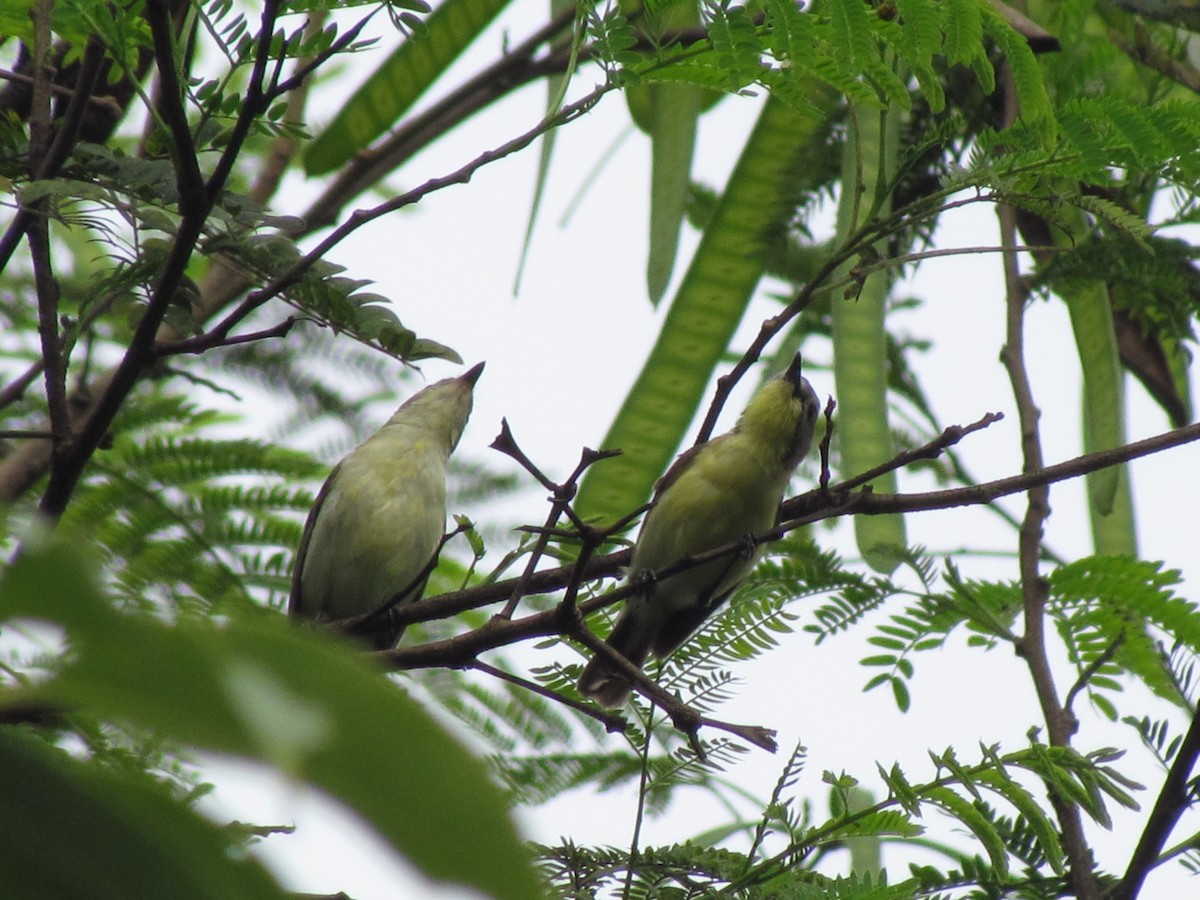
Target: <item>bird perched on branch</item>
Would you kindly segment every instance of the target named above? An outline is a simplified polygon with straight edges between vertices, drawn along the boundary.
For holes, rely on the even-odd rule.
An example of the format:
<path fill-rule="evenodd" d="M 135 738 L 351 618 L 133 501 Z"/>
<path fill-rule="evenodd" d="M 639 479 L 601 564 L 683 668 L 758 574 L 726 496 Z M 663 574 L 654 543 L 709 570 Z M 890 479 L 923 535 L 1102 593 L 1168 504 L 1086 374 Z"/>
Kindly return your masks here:
<path fill-rule="evenodd" d="M 333 469 L 319 493 L 309 515 L 295 559 L 288 615 L 322 621 L 351 619 L 379 609 L 399 593 L 403 604 L 420 598 L 444 533 L 446 514 L 446 472 L 448 459 L 461 437 L 472 408 L 474 386 L 485 364 L 480 363 L 459 377 L 441 380 L 421 390 L 402 405 L 380 430 L 342 459 Z M 404 627 L 388 626 L 386 619 L 367 628 L 371 644 L 378 649 L 393 647 Z"/>
<path fill-rule="evenodd" d="M 738 542 L 773 527 L 792 472 L 809 450 L 820 404 L 809 382 L 801 374 L 801 360 L 798 354 L 785 372 L 765 383 L 753 397 L 732 430 L 683 453 L 659 482 L 634 548 L 629 578 L 644 581 L 643 589 L 629 598 L 606 643 L 640 669 L 651 652 L 661 659 L 676 649 L 725 601 L 754 566 L 760 551 L 733 552 L 657 580 L 650 574 L 684 558 Z M 632 685 L 614 669 L 610 661 L 597 654 L 586 666 L 578 683 L 580 692 L 613 709 L 626 701 Z"/>

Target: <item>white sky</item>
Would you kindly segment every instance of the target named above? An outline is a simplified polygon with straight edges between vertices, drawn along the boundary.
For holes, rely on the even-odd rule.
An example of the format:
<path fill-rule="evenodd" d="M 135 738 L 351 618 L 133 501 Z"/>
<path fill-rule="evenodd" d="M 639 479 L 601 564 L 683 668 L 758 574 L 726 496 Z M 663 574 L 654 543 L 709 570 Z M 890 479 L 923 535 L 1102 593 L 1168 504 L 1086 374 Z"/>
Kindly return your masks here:
<path fill-rule="evenodd" d="M 486 449 L 505 415 L 523 449 L 553 477 L 568 474 L 584 445 L 597 447 L 656 336 L 664 311 L 650 309 L 644 288 L 649 148 L 640 132 L 626 140 L 565 229 L 556 222 L 605 148 L 628 123 L 623 100 L 615 95 L 559 134 L 552 174 L 519 297 L 511 295 L 537 166 L 537 147 L 478 172 L 469 184 L 433 194 L 414 211 L 374 222 L 331 255 L 355 277 L 374 279 L 408 328 L 456 348 L 468 364 L 487 359 L 473 416 L 458 453 L 505 470 L 509 461 Z M 808 635 L 793 634 L 784 648 L 743 669 L 744 687 L 721 717 L 779 728 L 781 756 L 800 738 L 809 747 L 809 762 L 796 791 L 825 809 L 821 770 L 848 770 L 880 794 L 874 764 L 900 762 L 914 782 L 933 774 L 926 751 L 955 746 L 966 761 L 980 742 L 1017 750 L 1037 718 L 1029 678 L 1011 654 L 947 651 L 918 658 L 911 713 L 900 715 L 886 689 L 863 695 L 861 687 L 873 673 L 858 666 L 867 630 L 814 647 Z M 934 340 L 934 350 L 915 362 L 944 424 L 967 423 L 990 411 L 1005 412 L 1007 419 L 960 446 L 969 468 L 984 480 L 1019 472 L 1015 407 L 998 356 L 1003 336 L 1003 284 L 996 255 L 941 258 L 926 263 L 906 290 L 924 298 L 925 306 L 894 320 L 904 331 Z M 346 892 L 360 900 L 442 895 L 399 878 L 387 847 L 335 818 L 318 799 L 260 769 L 248 779 L 222 766 L 215 814 L 267 823 L 297 822 L 299 833 L 266 841 L 265 856 L 295 889 Z M 1189 519 L 1200 502 L 1193 446 L 1133 464 L 1142 555 L 1184 569 L 1196 584 L 1195 531 Z M 1078 365 L 1064 309 L 1058 303 L 1035 303 L 1026 322 L 1034 392 L 1041 407 L 1045 458 L 1052 463 L 1080 454 Z M 391 182 L 405 188 L 450 171 L 536 123 L 545 100 L 536 86 L 478 117 L 405 167 Z M 521 815 L 531 838 L 626 843 L 634 806 L 630 792 L 603 796 L 573 796 Z M 908 517 L 909 540 L 943 552 L 966 546 L 1012 550 L 1016 538 L 984 512 L 950 511 Z M 695 175 L 710 183 L 721 183 L 758 108 L 755 100 L 730 97 L 703 120 Z M 1047 541 L 1068 558 L 1091 547 L 1080 482 L 1054 487 Z M 649 827 L 647 842 L 681 840 L 723 820 L 723 813 L 682 794 L 671 815 Z M 941 247 L 997 244 L 993 211 L 980 206 L 946 219 L 938 235 Z M 1135 382 L 1129 381 L 1129 437 L 1136 440 L 1170 427 Z M 783 760 L 754 750 L 732 774 L 760 795 L 769 793 Z M 1098 842 L 1109 865 L 1123 867 L 1140 819 L 1128 816 Z M 1077 740 L 1079 749 L 1134 742 L 1132 734 L 1087 720 Z M 457 73 L 471 73 L 498 52 L 502 25 L 480 42 Z M 510 40 L 520 41 L 544 13 L 542 4 L 517 3 Z M 994 560 L 964 564 L 969 574 L 1012 578 L 1016 565 Z M 537 490 L 526 493 L 512 517 L 539 522 L 545 512 Z M 1125 768 L 1150 786 L 1142 801 L 1151 804 L 1161 777 L 1140 758 Z M 1177 866 L 1151 880 L 1144 897 L 1165 896 L 1181 880 Z M 855 556 L 845 525 L 821 542 Z M 434 360 L 423 365 L 429 381 L 457 373 L 458 367 Z M 676 285 L 696 242 L 687 233 L 676 266 Z M 834 393 L 830 375 L 808 373 L 821 396 Z M 302 196 L 309 189 L 297 183 L 280 197 Z M 813 345 L 812 362 L 828 362 L 824 350 Z M 585 90 L 597 77 L 586 69 L 579 78 Z M 743 329 L 751 336 L 759 320 L 752 313 Z M 927 487 L 901 476 L 902 489 Z M 488 510 L 466 510 L 476 518 L 491 518 Z M 379 53 L 362 59 L 371 68 Z"/>

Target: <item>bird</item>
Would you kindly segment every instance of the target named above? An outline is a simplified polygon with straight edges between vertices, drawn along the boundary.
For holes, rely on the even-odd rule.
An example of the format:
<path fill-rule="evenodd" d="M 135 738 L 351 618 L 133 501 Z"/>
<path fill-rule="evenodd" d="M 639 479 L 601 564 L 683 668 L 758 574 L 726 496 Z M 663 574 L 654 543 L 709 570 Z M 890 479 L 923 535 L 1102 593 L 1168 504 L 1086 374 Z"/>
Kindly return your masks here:
<path fill-rule="evenodd" d="M 446 517 L 446 470 L 449 457 L 459 442 L 472 408 L 474 386 L 485 365 L 481 362 L 462 375 L 433 383 L 406 400 L 379 430 L 342 459 L 326 479 L 307 518 L 294 561 L 288 611 L 290 617 L 326 622 L 358 618 L 382 607 L 403 591 L 402 604 L 419 600 L 444 533 Z M 397 644 L 404 627 L 372 621 L 364 636 L 374 649 L 389 649 Z"/>
<path fill-rule="evenodd" d="M 784 372 L 762 384 L 730 431 L 697 445 L 680 455 L 659 482 L 635 543 L 629 573 L 630 582 L 640 585 L 620 614 L 606 644 L 640 669 L 650 654 L 662 659 L 675 650 L 727 599 L 755 565 L 762 548 L 725 555 L 656 580 L 652 573 L 682 559 L 737 542 L 773 528 L 792 473 L 810 448 L 819 410 L 818 396 L 801 373 L 801 358 L 798 353 Z M 618 708 L 628 699 L 632 686 L 603 655 L 596 654 L 585 667 L 578 681 L 578 691 L 607 708 Z"/>

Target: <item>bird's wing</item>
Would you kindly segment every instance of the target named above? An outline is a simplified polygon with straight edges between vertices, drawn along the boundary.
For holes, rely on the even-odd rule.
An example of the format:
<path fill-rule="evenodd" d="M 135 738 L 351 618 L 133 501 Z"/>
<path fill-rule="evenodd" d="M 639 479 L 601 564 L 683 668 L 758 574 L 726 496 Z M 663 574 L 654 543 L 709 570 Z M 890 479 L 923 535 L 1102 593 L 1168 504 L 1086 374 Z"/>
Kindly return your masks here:
<path fill-rule="evenodd" d="M 340 461 L 332 470 L 319 491 L 306 520 L 301 540 L 294 558 L 291 585 L 287 611 L 289 616 L 300 615 L 301 585 L 302 574 L 312 534 L 322 507 L 341 468 Z"/>
<path fill-rule="evenodd" d="M 693 446 L 677 457 L 667 471 L 655 484 L 651 505 L 657 502 L 662 495 L 680 476 L 693 462 L 698 454 L 704 449 L 722 440 L 726 435 L 722 435 L 709 441 Z"/>

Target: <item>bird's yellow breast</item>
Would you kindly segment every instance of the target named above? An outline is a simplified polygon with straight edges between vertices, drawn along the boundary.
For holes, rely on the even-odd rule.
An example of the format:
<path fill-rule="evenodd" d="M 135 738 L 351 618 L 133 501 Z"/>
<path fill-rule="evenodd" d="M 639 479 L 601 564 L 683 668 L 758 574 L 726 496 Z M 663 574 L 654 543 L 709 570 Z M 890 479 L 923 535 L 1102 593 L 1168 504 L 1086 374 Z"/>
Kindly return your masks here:
<path fill-rule="evenodd" d="M 647 516 L 636 545 L 631 568 L 636 571 L 661 568 L 681 558 L 739 541 L 744 535 L 763 532 L 774 525 L 778 506 L 791 472 L 774 461 L 772 452 L 744 433 L 731 432 L 703 446 L 660 496 Z M 717 573 L 741 574 L 744 566 L 731 566 L 726 559 L 683 573 L 671 580 L 684 592 L 711 588 Z"/>
<path fill-rule="evenodd" d="M 326 617 L 336 619 L 356 615 L 380 605 L 391 595 L 404 589 L 430 560 L 443 533 L 446 514 L 445 475 L 445 452 L 437 443 L 417 435 L 388 433 L 396 429 L 387 428 L 363 444 L 340 464 L 315 523 L 309 543 L 303 579 L 303 607 L 321 610 Z"/>

